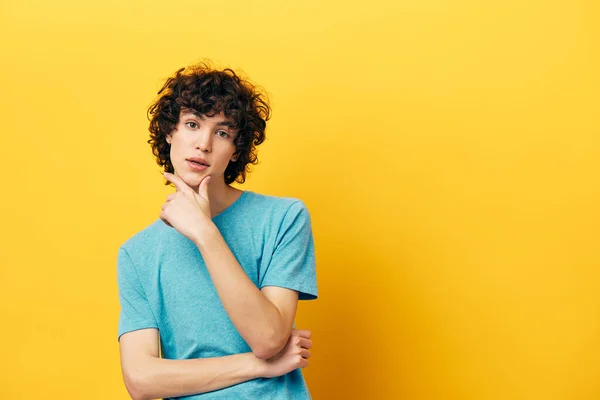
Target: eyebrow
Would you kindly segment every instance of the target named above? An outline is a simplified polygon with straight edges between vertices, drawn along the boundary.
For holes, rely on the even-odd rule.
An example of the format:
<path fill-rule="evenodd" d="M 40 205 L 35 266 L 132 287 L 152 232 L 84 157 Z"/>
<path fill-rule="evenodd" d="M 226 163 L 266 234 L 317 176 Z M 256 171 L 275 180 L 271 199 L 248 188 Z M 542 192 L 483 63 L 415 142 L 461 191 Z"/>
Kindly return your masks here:
<path fill-rule="evenodd" d="M 205 120 L 206 118 L 205 116 L 197 112 L 193 111 L 186 111 L 182 112 L 182 117 L 188 115 L 192 115 L 200 119 L 201 120 Z M 225 121 L 217 122 L 216 126 L 221 126 L 228 127 L 233 129 L 237 129 L 233 121 L 229 121 Z"/>

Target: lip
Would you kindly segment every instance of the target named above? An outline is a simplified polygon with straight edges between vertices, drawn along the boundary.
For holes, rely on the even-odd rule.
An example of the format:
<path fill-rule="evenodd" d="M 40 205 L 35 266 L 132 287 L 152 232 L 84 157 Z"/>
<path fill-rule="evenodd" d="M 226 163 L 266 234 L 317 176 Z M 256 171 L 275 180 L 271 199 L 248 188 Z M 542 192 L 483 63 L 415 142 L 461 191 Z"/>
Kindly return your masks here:
<path fill-rule="evenodd" d="M 186 160 L 188 161 L 194 161 L 203 164 L 207 166 L 211 166 L 210 165 L 207 161 L 207 160 L 201 157 L 191 157 Z"/>
<path fill-rule="evenodd" d="M 206 170 L 209 166 L 210 165 L 202 165 L 191 161 L 191 159 L 186 160 L 186 161 L 190 169 L 201 172 L 202 171 Z"/>

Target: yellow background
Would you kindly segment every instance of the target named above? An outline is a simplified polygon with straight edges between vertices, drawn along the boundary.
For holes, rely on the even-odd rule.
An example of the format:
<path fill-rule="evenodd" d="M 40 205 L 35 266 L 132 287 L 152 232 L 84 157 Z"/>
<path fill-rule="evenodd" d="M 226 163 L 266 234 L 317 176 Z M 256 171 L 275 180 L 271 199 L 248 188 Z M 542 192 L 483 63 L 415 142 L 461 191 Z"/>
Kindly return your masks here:
<path fill-rule="evenodd" d="M 245 189 L 304 199 L 311 213 L 317 249 L 320 300 L 301 305 L 296 323 L 313 331 L 315 348 L 305 375 L 315 400 L 340 399 L 600 399 L 600 210 L 600 24 L 598 1 L 544 0 L 467 1 L 421 0 L 349 2 L 147 1 L 3 0 L 0 6 L 0 105 L 3 165 L 0 296 L 1 324 L 0 398 L 19 399 L 126 399 L 118 359 L 116 253 L 119 244 L 156 219 L 168 192 L 148 147 L 146 111 L 164 79 L 176 69 L 205 57 L 242 72 L 269 92 L 274 112 L 266 142 L 258 153 L 262 162 L 249 177 Z"/>

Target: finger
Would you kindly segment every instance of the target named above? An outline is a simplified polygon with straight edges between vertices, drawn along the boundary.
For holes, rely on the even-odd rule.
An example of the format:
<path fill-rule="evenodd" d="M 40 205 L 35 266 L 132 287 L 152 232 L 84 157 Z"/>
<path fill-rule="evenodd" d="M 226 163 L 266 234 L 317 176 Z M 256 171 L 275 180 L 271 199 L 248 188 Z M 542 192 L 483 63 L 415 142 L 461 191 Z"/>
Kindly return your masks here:
<path fill-rule="evenodd" d="M 300 355 L 305 359 L 306 359 L 310 358 L 311 354 L 311 352 L 310 351 L 306 349 L 302 349 L 300 352 Z"/>
<path fill-rule="evenodd" d="M 206 176 L 201 182 L 198 189 L 198 194 L 208 201 L 209 200 L 208 191 L 208 186 L 210 182 L 211 178 L 211 176 Z"/>
<path fill-rule="evenodd" d="M 186 192 L 191 190 L 191 189 L 179 176 L 166 172 L 164 174 L 165 179 L 174 184 L 178 192 L 179 191 Z"/>
<path fill-rule="evenodd" d="M 176 197 L 176 193 L 172 193 L 170 194 L 166 197 L 166 201 L 168 202 L 172 200 Z"/>
<path fill-rule="evenodd" d="M 312 341 L 308 339 L 302 338 L 298 343 L 299 346 L 306 349 L 309 349 L 313 347 L 312 342 Z"/>
<path fill-rule="evenodd" d="M 302 337 L 309 339 L 311 338 L 311 332 L 308 330 L 301 330 L 296 329 L 292 330 L 292 335 L 294 335 Z"/>

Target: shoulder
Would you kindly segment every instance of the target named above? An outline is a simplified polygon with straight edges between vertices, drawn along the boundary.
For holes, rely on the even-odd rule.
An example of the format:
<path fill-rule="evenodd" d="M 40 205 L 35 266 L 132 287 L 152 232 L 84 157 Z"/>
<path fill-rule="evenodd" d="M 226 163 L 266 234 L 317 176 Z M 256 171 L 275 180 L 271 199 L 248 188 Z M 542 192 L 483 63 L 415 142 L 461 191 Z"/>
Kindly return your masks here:
<path fill-rule="evenodd" d="M 297 198 L 276 196 L 260 194 L 251 192 L 247 196 L 245 218 L 253 227 L 257 229 L 262 226 L 268 231 L 278 235 L 291 229 L 306 229 L 310 230 L 311 224 L 311 218 L 307 207 L 303 200 Z"/>
<path fill-rule="evenodd" d="M 260 211 L 284 215 L 290 212 L 295 213 L 305 211 L 307 212 L 307 208 L 305 204 L 302 200 L 295 198 L 262 194 L 254 192 L 246 192 L 246 206 L 248 210 Z"/>
<path fill-rule="evenodd" d="M 130 237 L 120 246 L 119 251 L 123 251 L 132 256 L 137 254 L 146 252 L 148 249 L 155 248 L 160 239 L 166 234 L 169 227 L 161 220 L 157 219 L 147 226 Z"/>
<path fill-rule="evenodd" d="M 306 205 L 302 200 L 295 198 L 269 195 L 246 191 L 234 207 L 228 212 L 223 213 L 216 221 L 219 228 L 222 232 L 234 231 L 237 237 L 243 233 L 255 236 L 261 236 L 274 237 L 286 227 L 297 225 L 310 225 L 310 219 Z"/>

